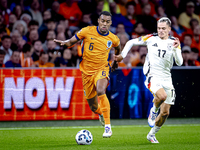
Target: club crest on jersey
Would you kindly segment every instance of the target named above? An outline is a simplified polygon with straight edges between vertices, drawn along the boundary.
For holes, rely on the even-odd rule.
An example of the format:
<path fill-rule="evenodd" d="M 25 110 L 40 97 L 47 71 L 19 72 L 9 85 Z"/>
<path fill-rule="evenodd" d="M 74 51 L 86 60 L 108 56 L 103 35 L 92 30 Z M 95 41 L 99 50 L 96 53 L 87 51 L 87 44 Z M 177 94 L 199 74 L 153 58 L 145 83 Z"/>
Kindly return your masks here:
<path fill-rule="evenodd" d="M 109 49 L 112 45 L 112 41 L 107 41 L 107 46 Z"/>
<path fill-rule="evenodd" d="M 172 45 L 172 43 L 168 43 L 167 46 L 167 48 L 171 50 L 172 48 L 173 43 Z"/>

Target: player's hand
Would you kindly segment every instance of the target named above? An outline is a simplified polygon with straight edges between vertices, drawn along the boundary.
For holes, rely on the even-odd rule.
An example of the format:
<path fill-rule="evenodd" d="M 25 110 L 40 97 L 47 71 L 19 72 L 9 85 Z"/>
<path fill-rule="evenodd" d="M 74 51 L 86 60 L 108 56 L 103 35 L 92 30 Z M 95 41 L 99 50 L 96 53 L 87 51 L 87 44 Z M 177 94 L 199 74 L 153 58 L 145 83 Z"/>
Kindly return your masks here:
<path fill-rule="evenodd" d="M 124 59 L 123 58 L 121 54 L 117 55 L 114 55 L 114 60 L 118 62 L 120 62 Z"/>
<path fill-rule="evenodd" d="M 175 38 L 175 40 L 173 44 L 174 47 L 177 48 L 178 48 L 178 47 L 180 44 L 180 42 L 178 38 Z"/>
<path fill-rule="evenodd" d="M 65 41 L 58 40 L 54 39 L 53 41 L 60 44 L 61 46 L 65 45 Z"/>
<path fill-rule="evenodd" d="M 115 71 L 118 67 L 118 62 L 117 61 L 113 61 L 111 65 L 112 67 L 111 68 L 111 72 Z"/>

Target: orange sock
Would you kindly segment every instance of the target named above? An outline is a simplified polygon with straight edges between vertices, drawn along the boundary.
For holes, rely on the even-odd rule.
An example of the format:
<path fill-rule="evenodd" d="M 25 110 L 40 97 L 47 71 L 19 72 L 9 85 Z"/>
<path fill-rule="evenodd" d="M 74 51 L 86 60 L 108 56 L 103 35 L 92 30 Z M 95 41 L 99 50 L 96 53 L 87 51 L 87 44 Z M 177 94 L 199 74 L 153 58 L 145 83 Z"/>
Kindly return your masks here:
<path fill-rule="evenodd" d="M 99 96 L 101 111 L 102 111 L 105 123 L 106 124 L 110 124 L 110 104 L 106 95 L 107 94 L 102 94 L 104 95 Z"/>
<path fill-rule="evenodd" d="M 102 115 L 102 112 L 99 104 L 98 103 L 98 107 L 96 111 L 94 112 L 97 114 Z"/>

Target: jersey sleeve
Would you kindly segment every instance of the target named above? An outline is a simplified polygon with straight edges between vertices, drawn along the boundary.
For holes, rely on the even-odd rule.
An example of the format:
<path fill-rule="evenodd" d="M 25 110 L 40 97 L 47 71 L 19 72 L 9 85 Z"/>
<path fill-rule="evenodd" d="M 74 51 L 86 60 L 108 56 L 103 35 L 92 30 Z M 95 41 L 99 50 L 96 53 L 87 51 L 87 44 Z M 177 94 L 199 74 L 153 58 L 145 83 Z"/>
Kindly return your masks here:
<path fill-rule="evenodd" d="M 150 34 L 143 36 L 139 37 L 139 42 L 140 40 L 141 45 L 147 45 L 148 42 L 152 36 L 156 36 L 158 34 Z"/>
<path fill-rule="evenodd" d="M 173 48 L 174 52 L 173 55 L 175 59 L 176 64 L 179 66 L 181 66 L 183 64 L 183 60 L 181 52 L 181 49 L 180 44 L 177 48 Z"/>
<path fill-rule="evenodd" d="M 116 47 L 120 45 L 120 41 L 118 37 L 116 35 L 114 39 L 113 42 L 114 40 L 112 47 Z"/>
<path fill-rule="evenodd" d="M 75 36 L 77 40 L 81 40 L 81 39 L 85 38 L 86 34 L 87 35 L 89 28 L 90 27 L 84 27 L 86 28 L 82 28 L 79 32 L 75 34 Z"/>
<path fill-rule="evenodd" d="M 138 37 L 140 38 L 133 39 L 128 41 L 125 46 L 121 54 L 123 58 L 125 58 L 127 54 L 132 47 L 132 46 L 143 45 L 147 45 L 148 39 L 154 35 L 150 34 L 149 35 Z"/>

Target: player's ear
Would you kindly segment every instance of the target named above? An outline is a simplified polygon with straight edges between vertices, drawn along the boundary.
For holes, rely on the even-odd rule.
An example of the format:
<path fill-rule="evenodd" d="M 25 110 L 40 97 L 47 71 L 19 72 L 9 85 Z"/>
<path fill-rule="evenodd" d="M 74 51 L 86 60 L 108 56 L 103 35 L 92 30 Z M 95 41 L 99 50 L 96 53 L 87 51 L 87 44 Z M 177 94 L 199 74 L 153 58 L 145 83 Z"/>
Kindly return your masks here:
<path fill-rule="evenodd" d="M 171 27 L 169 27 L 169 32 L 171 32 Z"/>
<path fill-rule="evenodd" d="M 100 23 L 100 19 L 98 17 L 98 25 Z"/>

